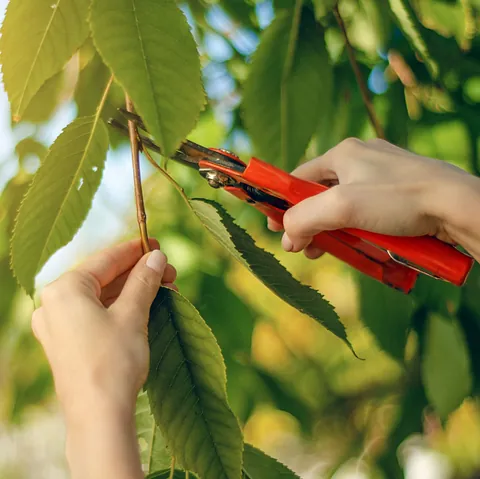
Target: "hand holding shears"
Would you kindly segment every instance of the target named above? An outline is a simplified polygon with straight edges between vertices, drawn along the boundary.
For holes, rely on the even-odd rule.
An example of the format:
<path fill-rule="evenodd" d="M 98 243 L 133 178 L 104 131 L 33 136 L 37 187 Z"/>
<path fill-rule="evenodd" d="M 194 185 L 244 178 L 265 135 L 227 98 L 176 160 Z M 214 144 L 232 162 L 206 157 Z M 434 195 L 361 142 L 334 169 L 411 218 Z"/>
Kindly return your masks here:
<path fill-rule="evenodd" d="M 358 228 L 345 228 L 326 231 L 313 235 L 307 241 L 317 249 L 331 254 L 365 274 L 387 285 L 406 293 L 411 291 L 419 274 L 423 273 L 459 286 L 464 283 L 474 261 L 472 257 L 460 251 L 450 244 L 428 235 L 418 236 L 396 236 L 377 233 Z M 224 189 L 238 198 L 251 204 L 277 224 L 282 224 L 285 213 L 293 207 L 330 190 L 329 186 L 299 178 L 253 156 L 247 165 L 234 154 L 221 149 L 207 148 L 185 139 L 171 159 L 197 170 L 210 186 Z M 148 136 L 140 135 L 144 147 L 160 153 L 160 149 Z M 121 110 L 125 117 L 134 121 L 140 129 L 147 130 L 137 115 Z M 111 125 L 126 133 L 128 127 L 115 120 L 110 120 Z"/>

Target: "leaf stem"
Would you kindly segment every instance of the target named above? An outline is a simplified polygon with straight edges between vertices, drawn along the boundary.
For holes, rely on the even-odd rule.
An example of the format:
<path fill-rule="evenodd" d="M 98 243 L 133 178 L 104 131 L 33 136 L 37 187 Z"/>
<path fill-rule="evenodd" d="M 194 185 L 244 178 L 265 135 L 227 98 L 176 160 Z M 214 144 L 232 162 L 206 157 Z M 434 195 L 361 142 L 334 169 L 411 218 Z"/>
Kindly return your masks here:
<path fill-rule="evenodd" d="M 108 95 L 109 92 L 114 79 L 113 75 L 111 75 L 105 89 L 101 99 L 97 107 L 96 114 L 96 119 L 97 121 L 101 113 L 106 102 Z"/>
<path fill-rule="evenodd" d="M 293 65 L 296 46 L 300 24 L 303 0 L 296 0 L 293 14 L 292 25 L 290 32 L 285 60 L 282 73 L 280 93 L 281 107 L 280 113 L 281 133 L 281 156 L 283 167 L 286 168 L 288 164 L 288 140 L 287 136 L 288 128 L 288 94 L 286 86 Z"/>
<path fill-rule="evenodd" d="M 151 165 L 155 168 L 167 179 L 168 179 L 186 202 L 189 206 L 190 204 L 189 199 L 185 193 L 184 190 L 172 176 L 163 168 L 155 161 L 147 149 L 142 145 L 141 146 L 142 151 L 147 159 Z"/>
<path fill-rule="evenodd" d="M 169 479 L 174 479 L 175 468 L 176 460 L 174 456 L 172 456 L 170 471 Z"/>
<path fill-rule="evenodd" d="M 185 473 L 185 479 L 189 479 L 190 475 L 189 476 L 189 471 L 186 470 Z"/>
<path fill-rule="evenodd" d="M 141 177 L 139 157 L 139 141 L 137 129 L 134 121 L 129 120 L 128 125 L 131 148 L 135 197 L 135 201 L 137 216 L 137 220 L 139 227 L 142 246 L 144 254 L 151 251 L 148 239 L 148 235 L 146 221 L 147 217 L 144 204 L 143 193 L 141 181 Z M 132 112 L 134 110 L 132 101 L 126 93 L 126 107 L 127 111 Z"/>
<path fill-rule="evenodd" d="M 349 60 L 361 93 L 362 99 L 368 114 L 369 118 L 378 138 L 385 139 L 385 134 L 383 129 L 377 116 L 366 85 L 355 56 L 354 50 L 349 40 L 345 24 L 341 15 L 337 3 L 333 10 L 336 20 L 342 32 Z"/>

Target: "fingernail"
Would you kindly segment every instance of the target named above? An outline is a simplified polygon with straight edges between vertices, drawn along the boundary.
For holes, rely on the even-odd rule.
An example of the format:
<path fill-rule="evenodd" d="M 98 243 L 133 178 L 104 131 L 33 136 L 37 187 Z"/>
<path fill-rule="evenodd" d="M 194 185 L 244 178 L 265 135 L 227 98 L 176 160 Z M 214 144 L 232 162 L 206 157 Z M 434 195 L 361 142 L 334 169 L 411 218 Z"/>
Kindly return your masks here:
<path fill-rule="evenodd" d="M 289 237 L 288 238 L 287 234 L 284 234 L 282 238 L 282 247 L 283 247 L 285 251 L 289 252 L 293 250 L 293 244 Z"/>
<path fill-rule="evenodd" d="M 159 250 L 153 250 L 149 255 L 146 262 L 146 266 L 160 274 L 163 274 L 167 260 L 165 254 Z"/>

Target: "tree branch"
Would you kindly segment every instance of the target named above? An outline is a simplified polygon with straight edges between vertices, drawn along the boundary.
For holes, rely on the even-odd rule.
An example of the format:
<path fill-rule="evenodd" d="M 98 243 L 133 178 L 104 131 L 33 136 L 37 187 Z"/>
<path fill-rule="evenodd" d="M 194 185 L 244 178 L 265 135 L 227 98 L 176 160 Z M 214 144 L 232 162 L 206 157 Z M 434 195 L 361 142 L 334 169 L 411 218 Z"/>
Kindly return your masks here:
<path fill-rule="evenodd" d="M 349 40 L 345 25 L 338 8 L 338 3 L 333 10 L 336 20 L 342 32 L 347 50 L 348 57 L 361 93 L 363 102 L 367 111 L 369 118 L 378 138 L 385 139 L 385 134 L 374 109 L 372 101 L 371 101 L 367 86 L 364 80 L 358 64 L 356 60 L 354 50 Z"/>
<path fill-rule="evenodd" d="M 134 121 L 129 120 L 128 125 L 132 156 L 133 177 L 134 181 L 135 201 L 137 215 L 137 219 L 139 227 L 142 246 L 144 254 L 152 250 L 149 245 L 146 221 L 147 217 L 145 209 L 141 181 L 141 177 L 139 157 L 139 141 L 137 129 Z M 133 103 L 126 93 L 126 110 L 133 113 Z"/>

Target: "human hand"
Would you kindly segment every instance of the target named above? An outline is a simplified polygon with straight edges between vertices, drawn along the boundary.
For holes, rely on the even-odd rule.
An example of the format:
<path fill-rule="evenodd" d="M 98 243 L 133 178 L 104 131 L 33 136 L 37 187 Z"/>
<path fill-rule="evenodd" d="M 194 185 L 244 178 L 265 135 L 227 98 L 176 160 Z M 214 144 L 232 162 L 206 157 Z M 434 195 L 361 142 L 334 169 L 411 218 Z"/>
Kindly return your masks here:
<path fill-rule="evenodd" d="M 143 257 L 140 241 L 135 240 L 112 247 L 91 257 L 78 267 L 44 288 L 41 297 L 42 306 L 34 312 L 31 327 L 44 349 L 53 373 L 57 395 L 68 420 L 81 419 L 85 412 L 104 407 L 128 416 L 133 413 L 136 397 L 147 377 L 149 364 L 149 351 L 147 335 L 149 309 L 161 284 L 172 287 L 176 277 L 176 272 L 159 249 L 158 241 L 150 240 L 151 247 L 156 249 Z"/>
<path fill-rule="evenodd" d="M 478 191 L 478 179 L 448 163 L 416 155 L 382 140 L 372 140 L 365 142 L 355 139 L 347 139 L 323 155 L 300 166 L 292 174 L 300 178 L 333 186 L 327 191 L 307 199 L 289 209 L 284 216 L 282 245 L 286 251 L 297 252 L 303 250 L 306 256 L 313 259 L 324 253 L 310 245 L 313 236 L 321 232 L 349 227 L 385 234 L 400 236 L 434 235 L 445 241 L 460 243 L 454 218 L 458 217 L 458 211 L 464 203 L 467 192 Z M 278 232 L 283 229 L 281 225 L 269 220 L 269 228 Z"/>

